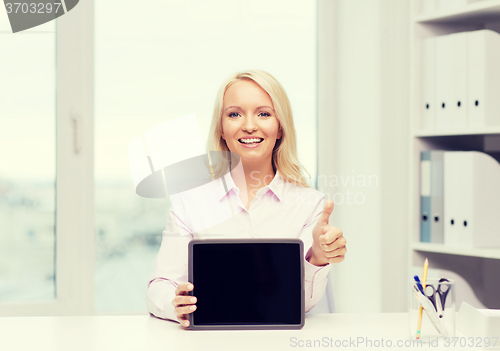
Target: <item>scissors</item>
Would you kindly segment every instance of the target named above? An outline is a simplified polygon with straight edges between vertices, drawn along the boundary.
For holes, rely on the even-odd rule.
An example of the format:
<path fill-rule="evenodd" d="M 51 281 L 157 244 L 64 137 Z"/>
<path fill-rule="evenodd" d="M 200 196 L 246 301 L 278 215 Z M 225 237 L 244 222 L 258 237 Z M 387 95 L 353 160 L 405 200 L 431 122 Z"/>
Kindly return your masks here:
<path fill-rule="evenodd" d="M 439 316 L 439 318 L 442 318 L 447 296 L 450 290 L 450 284 L 440 284 L 443 283 L 449 283 L 449 280 L 445 278 L 441 278 L 439 282 L 437 289 L 431 284 L 426 286 L 424 290 L 424 295 L 430 300 Z M 431 290 L 431 292 L 428 291 Z"/>
<path fill-rule="evenodd" d="M 420 291 L 419 286 L 418 288 L 416 283 L 413 288 L 415 295 L 421 306 L 428 316 L 430 320 L 438 332 L 443 335 L 447 336 L 448 333 L 442 319 L 439 318 L 438 314 L 435 310 L 435 308 L 428 297 Z"/>

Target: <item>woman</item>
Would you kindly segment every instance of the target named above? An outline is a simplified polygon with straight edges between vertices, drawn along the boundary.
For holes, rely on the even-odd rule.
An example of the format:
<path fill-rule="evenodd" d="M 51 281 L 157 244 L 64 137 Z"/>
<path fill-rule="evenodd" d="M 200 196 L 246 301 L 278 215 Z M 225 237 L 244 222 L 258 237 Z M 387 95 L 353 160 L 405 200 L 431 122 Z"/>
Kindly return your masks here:
<path fill-rule="evenodd" d="M 300 238 L 304 241 L 305 265 L 306 313 L 322 298 L 327 281 L 330 264 L 343 261 L 346 251 L 346 242 L 341 230 L 328 224 L 329 217 L 333 210 L 333 200 L 326 201 L 321 193 L 308 187 L 302 174 L 303 170 L 297 158 L 295 132 L 289 100 L 284 90 L 274 77 L 260 70 L 250 70 L 232 75 L 222 85 L 217 95 L 209 138 L 209 150 L 230 151 L 237 154 L 241 161 L 232 171 L 214 182 L 214 192 L 192 193 L 176 202 L 182 205 L 171 208 L 160 250 L 148 289 L 148 311 L 155 316 L 179 321 L 183 327 L 189 326 L 188 314 L 196 310 L 196 296 L 188 296 L 188 292 L 194 288 L 192 284 L 187 282 L 187 245 L 192 238 L 202 238 L 215 232 L 225 237 L 247 237 Z M 233 215 L 216 225 L 209 223 L 210 214 L 220 213 L 229 206 Z M 225 292 L 231 294 L 230 281 Z"/>

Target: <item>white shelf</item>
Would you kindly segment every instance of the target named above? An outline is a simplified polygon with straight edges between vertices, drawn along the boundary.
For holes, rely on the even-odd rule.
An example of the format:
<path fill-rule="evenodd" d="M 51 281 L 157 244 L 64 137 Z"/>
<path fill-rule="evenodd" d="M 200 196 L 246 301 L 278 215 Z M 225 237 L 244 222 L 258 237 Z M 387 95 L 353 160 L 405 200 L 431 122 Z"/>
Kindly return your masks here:
<path fill-rule="evenodd" d="M 447 246 L 443 244 L 426 243 L 422 243 L 413 243 L 411 248 L 415 251 L 428 252 L 448 254 L 454 255 L 467 256 L 487 258 L 494 259 L 500 259 L 500 249 L 486 249 L 472 248 L 474 249 L 455 247 Z"/>
<path fill-rule="evenodd" d="M 463 130 L 465 129 L 455 130 L 430 130 L 432 131 L 418 130 L 413 132 L 413 137 L 432 137 L 445 136 L 468 135 L 489 135 L 500 134 L 500 126 L 498 127 L 488 127 L 477 129 L 469 129 Z"/>
<path fill-rule="evenodd" d="M 498 21 L 500 21 L 500 0 L 484 0 L 479 2 L 471 3 L 466 6 L 442 11 L 437 11 L 432 14 L 422 14 L 414 17 L 414 22 L 423 24 L 440 23 L 446 24 L 459 23 L 477 24 Z"/>
<path fill-rule="evenodd" d="M 426 255 L 433 260 L 432 264 L 439 269 L 448 270 L 463 278 L 469 287 L 464 290 L 459 302 L 473 299 L 480 295 L 489 297 L 494 306 L 500 302 L 496 291 L 477 277 L 481 277 L 495 279 L 500 265 L 500 248 L 464 248 L 432 243 L 421 243 L 417 241 L 420 236 L 420 152 L 424 150 L 473 150 L 495 152 L 496 148 L 497 136 L 500 136 L 500 126 L 495 126 L 439 130 L 424 130 L 420 128 L 422 116 L 422 39 L 451 34 L 487 29 L 500 33 L 500 0 L 482 0 L 457 8 L 415 15 L 410 22 L 411 68 L 410 97 L 410 128 L 409 169 L 409 217 L 408 240 L 409 244 L 408 271 L 410 276 L 416 264 L 421 265 Z M 482 263 L 466 267 L 465 263 L 470 262 L 469 256 Z M 421 7 L 422 1 L 416 0 L 414 9 Z"/>

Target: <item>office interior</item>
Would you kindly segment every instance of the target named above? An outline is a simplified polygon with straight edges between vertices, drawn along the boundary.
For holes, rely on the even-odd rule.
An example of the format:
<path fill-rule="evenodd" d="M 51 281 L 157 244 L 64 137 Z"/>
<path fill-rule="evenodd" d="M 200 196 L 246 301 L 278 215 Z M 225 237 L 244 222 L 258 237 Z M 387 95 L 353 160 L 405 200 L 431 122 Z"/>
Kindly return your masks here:
<path fill-rule="evenodd" d="M 349 247 L 344 261 L 332 267 L 325 296 L 310 313 L 407 313 L 413 274 L 421 275 L 424 259 L 429 258 L 429 276 L 455 278 L 457 309 L 464 300 L 479 308 L 500 308 L 499 294 L 500 248 L 493 245 L 479 248 L 420 242 L 420 172 L 421 150 L 480 151 L 499 161 L 500 127 L 493 118 L 482 127 L 422 129 L 422 39 L 487 29 L 500 34 L 500 4 L 499 0 L 467 1 L 429 12 L 427 0 L 328 0 L 176 1 L 82 0 L 70 11 L 53 21 L 13 34 L 6 11 L 0 5 L 0 209 L 0 317 L 43 316 L 146 315 L 146 288 L 159 247 L 169 205 L 167 199 L 148 199 L 137 196 L 131 179 L 127 145 L 142 132 L 175 117 L 195 113 L 203 135 L 207 136 L 216 92 L 224 77 L 238 70 L 257 68 L 271 73 L 283 85 L 291 101 L 297 133 L 299 157 L 311 176 L 308 183 L 336 202 L 330 223 L 342 229 Z M 486 75 L 485 84 L 495 87 L 491 82 L 496 75 Z M 497 227 L 485 236 L 498 237 Z"/>

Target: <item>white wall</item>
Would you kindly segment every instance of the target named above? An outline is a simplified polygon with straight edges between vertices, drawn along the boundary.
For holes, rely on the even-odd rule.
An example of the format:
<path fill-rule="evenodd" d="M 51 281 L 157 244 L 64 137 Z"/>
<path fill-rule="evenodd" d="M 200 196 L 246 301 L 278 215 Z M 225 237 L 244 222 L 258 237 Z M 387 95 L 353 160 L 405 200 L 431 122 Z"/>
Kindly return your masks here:
<path fill-rule="evenodd" d="M 407 230 L 408 226 L 409 162 L 408 158 L 410 143 L 409 131 L 410 127 L 409 105 L 410 97 L 409 89 L 410 71 L 410 1 L 390 0 L 379 0 L 383 5 L 381 12 L 381 78 L 381 107 L 380 134 L 381 154 L 380 165 L 381 175 L 380 179 L 381 199 L 381 268 L 382 275 L 381 286 L 381 312 L 407 312 L 408 286 L 407 282 L 411 280 L 407 273 L 408 239 Z"/>
<path fill-rule="evenodd" d="M 221 0 L 205 1 L 149 0 L 141 2 L 143 7 L 131 0 L 107 0 L 96 2 L 95 59 L 96 77 L 96 180 L 130 179 L 126 145 L 139 133 L 170 119 L 196 112 L 202 135 L 206 138 L 210 124 L 217 90 L 227 76 L 237 71 L 254 68 L 262 69 L 273 75 L 284 87 L 291 102 L 297 135 L 299 158 L 313 178 L 317 167 L 315 146 L 316 134 L 316 100 L 315 3 L 301 0 L 261 0 L 243 1 Z"/>
<path fill-rule="evenodd" d="M 406 268 L 407 178 L 408 174 L 406 158 L 409 139 L 408 128 L 408 102 L 409 2 L 396 0 L 338 0 L 331 19 L 337 22 L 335 28 L 330 34 L 335 53 L 330 62 L 319 61 L 319 73 L 330 70 L 333 64 L 335 73 L 327 73 L 334 78 L 335 88 L 330 91 L 330 96 L 319 93 L 319 124 L 328 129 L 319 134 L 319 148 L 328 147 L 331 152 L 319 152 L 319 176 L 327 174 L 327 180 L 336 175 L 339 181 L 339 185 L 331 184 L 323 189 L 337 202 L 330 222 L 343 230 L 348 243 L 348 250 L 345 261 L 335 266 L 331 273 L 337 312 L 371 312 L 406 311 Z M 320 6 L 324 6 L 328 1 L 320 1 Z"/>

